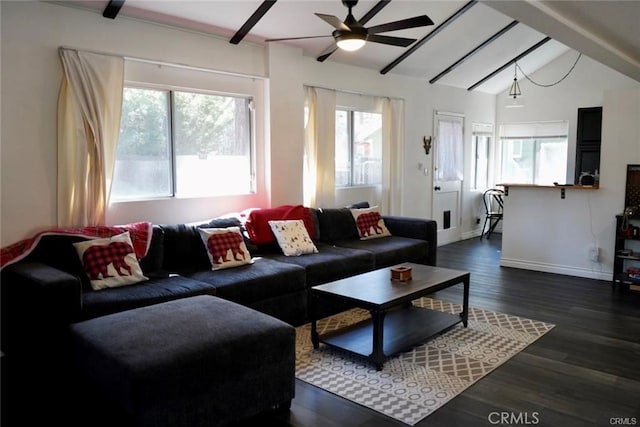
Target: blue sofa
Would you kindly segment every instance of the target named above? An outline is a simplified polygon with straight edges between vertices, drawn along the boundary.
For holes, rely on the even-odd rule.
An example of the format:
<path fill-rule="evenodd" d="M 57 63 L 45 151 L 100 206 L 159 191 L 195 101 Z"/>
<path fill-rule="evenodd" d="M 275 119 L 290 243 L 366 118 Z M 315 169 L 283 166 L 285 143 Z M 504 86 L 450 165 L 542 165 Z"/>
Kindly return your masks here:
<path fill-rule="evenodd" d="M 26 258 L 3 269 L 1 275 L 2 351 L 6 354 L 23 349 L 53 345 L 70 324 L 122 311 L 198 295 L 213 295 L 257 310 L 296 326 L 309 321 L 308 295 L 309 287 L 403 262 L 412 262 L 435 265 L 437 243 L 436 224 L 433 220 L 392 216 L 385 216 L 384 221 L 392 236 L 360 241 L 351 212 L 345 209 L 310 209 L 315 227 L 314 242 L 320 252 L 294 257 L 285 256 L 275 246 L 257 247 L 246 241 L 254 260 L 253 264 L 213 271 L 197 227 L 225 227 L 241 224 L 238 218 L 215 219 L 201 224 L 158 224 L 153 226 L 153 235 L 148 254 L 141 262 L 142 271 L 150 280 L 131 285 L 94 291 L 90 287 L 72 243 L 83 239 L 73 236 L 45 236 Z M 327 314 L 341 309 L 328 307 Z"/>

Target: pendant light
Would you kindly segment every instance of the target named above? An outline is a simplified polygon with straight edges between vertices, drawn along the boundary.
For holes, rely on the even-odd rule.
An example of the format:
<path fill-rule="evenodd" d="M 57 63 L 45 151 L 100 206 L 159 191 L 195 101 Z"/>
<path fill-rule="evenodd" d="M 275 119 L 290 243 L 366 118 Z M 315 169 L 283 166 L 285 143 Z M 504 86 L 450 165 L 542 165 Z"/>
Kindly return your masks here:
<path fill-rule="evenodd" d="M 512 84 L 509 91 L 509 96 L 513 97 L 514 101 L 517 97 L 522 95 L 521 92 L 517 78 L 517 63 L 513 63 L 515 64 L 514 71 L 514 76 Z"/>

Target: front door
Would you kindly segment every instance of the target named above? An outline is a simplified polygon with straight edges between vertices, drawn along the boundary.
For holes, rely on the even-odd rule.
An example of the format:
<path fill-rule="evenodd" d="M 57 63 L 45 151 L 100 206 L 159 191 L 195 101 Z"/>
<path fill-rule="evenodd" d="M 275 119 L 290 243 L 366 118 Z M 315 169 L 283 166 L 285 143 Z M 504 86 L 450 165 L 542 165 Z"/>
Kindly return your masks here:
<path fill-rule="evenodd" d="M 433 169 L 432 218 L 436 220 L 438 233 L 438 244 L 441 245 L 461 240 L 461 206 L 463 171 L 464 116 L 456 113 L 446 113 L 436 111 L 434 119 L 434 133 L 435 137 L 433 159 Z"/>

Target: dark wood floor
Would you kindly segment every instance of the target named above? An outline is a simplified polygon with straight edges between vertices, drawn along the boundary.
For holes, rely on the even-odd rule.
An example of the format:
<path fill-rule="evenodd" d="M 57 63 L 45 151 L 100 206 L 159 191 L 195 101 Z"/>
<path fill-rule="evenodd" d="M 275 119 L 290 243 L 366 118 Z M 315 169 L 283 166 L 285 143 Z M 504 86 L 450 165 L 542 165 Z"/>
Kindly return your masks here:
<path fill-rule="evenodd" d="M 640 425 L 640 294 L 613 293 L 609 282 L 500 267 L 500 234 L 494 234 L 489 241 L 476 238 L 438 247 L 438 266 L 471 271 L 470 305 L 556 324 L 554 329 L 422 421 L 417 426 L 489 426 L 494 425 L 585 426 Z M 398 426 L 403 424 L 296 379 L 296 396 L 289 411 L 265 413 L 235 426 L 366 427 Z M 2 357 L 2 425 L 65 425 L 55 421 L 56 411 L 62 420 L 69 418 L 69 412 L 56 403 L 54 397 L 67 401 L 64 381 L 59 381 L 57 392 L 41 388 L 36 378 L 32 384 L 26 383 L 21 371 L 13 369 Z M 434 294 L 437 299 L 460 302 L 460 285 Z M 48 421 L 43 423 L 24 423 L 31 416 L 38 415 Z M 15 388 L 7 387 L 7 377 L 13 378 L 21 393 L 16 397 Z M 85 418 L 86 425 L 97 425 L 94 414 Z M 501 412 L 506 414 L 508 422 L 498 423 Z M 38 357 L 48 358 L 48 354 L 34 355 L 36 366 Z M 7 399 L 7 389 L 14 399 Z M 70 407 L 77 407 L 71 399 Z"/>
<path fill-rule="evenodd" d="M 556 324 L 554 329 L 421 422 L 417 426 L 489 426 L 493 425 L 584 426 L 640 425 L 640 294 L 613 293 L 609 282 L 509 268 L 499 266 L 501 241 L 499 234 L 493 234 L 490 240 L 471 239 L 439 247 L 438 266 L 471 271 L 470 305 Z M 263 415 L 247 421 L 241 426 L 268 425 L 318 427 L 395 426 L 404 424 L 297 380 L 295 397 L 290 412 Z M 438 293 L 433 297 L 458 302 L 461 290 L 454 287 Z M 507 412 L 510 422 L 496 423 L 503 412 Z"/>

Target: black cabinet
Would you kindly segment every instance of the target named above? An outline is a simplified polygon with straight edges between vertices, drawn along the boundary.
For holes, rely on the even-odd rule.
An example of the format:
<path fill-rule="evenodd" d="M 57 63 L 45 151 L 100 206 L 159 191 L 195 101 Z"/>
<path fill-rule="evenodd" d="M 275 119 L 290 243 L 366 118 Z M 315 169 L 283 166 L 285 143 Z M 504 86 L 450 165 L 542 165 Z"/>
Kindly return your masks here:
<path fill-rule="evenodd" d="M 626 218 L 622 215 L 616 215 L 616 222 L 615 255 L 613 270 L 613 284 L 614 288 L 618 286 L 622 289 L 626 289 L 634 291 L 640 291 L 640 216 L 635 216 Z"/>
<path fill-rule="evenodd" d="M 575 172 L 575 183 L 580 185 L 579 178 L 582 173 L 586 173 L 594 175 L 599 172 L 600 164 L 601 133 L 602 123 L 602 107 L 591 107 L 587 108 L 578 108 L 577 130 L 576 149 Z"/>

